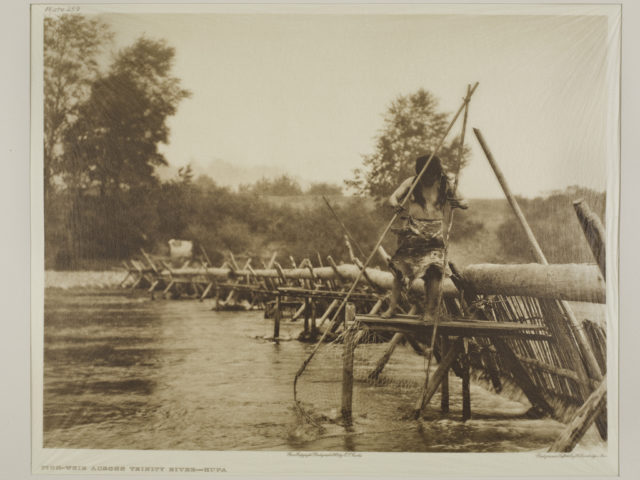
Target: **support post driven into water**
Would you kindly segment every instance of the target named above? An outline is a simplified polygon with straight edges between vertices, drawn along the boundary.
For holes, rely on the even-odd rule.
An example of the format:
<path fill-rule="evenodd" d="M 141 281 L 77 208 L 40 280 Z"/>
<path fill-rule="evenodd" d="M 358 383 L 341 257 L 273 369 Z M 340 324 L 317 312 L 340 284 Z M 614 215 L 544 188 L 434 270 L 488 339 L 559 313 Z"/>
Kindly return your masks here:
<path fill-rule="evenodd" d="M 342 398 L 341 414 L 345 427 L 350 427 L 352 424 L 352 409 L 353 387 L 353 375 L 354 351 L 356 346 L 355 335 L 355 330 L 350 327 L 355 319 L 356 315 L 355 305 L 352 303 L 347 303 L 345 307 L 345 322 L 346 332 L 344 338 L 343 369 Z"/>

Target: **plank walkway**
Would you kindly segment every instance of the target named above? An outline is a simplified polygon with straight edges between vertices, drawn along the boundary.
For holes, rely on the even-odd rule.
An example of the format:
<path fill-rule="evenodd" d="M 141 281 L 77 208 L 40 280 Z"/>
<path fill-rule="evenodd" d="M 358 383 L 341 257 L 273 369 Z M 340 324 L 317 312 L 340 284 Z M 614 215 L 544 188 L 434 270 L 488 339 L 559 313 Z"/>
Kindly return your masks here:
<path fill-rule="evenodd" d="M 455 318 L 438 321 L 438 333 L 444 335 L 467 337 L 499 337 L 516 335 L 520 337 L 528 333 L 535 334 L 542 339 L 546 336 L 538 333 L 546 330 L 544 326 L 512 322 L 496 322 L 477 319 L 461 318 Z M 354 320 L 374 330 L 380 330 L 415 333 L 429 333 L 433 329 L 434 321 L 423 321 L 419 315 L 396 315 L 391 318 L 383 318 L 377 315 L 357 315 Z"/>

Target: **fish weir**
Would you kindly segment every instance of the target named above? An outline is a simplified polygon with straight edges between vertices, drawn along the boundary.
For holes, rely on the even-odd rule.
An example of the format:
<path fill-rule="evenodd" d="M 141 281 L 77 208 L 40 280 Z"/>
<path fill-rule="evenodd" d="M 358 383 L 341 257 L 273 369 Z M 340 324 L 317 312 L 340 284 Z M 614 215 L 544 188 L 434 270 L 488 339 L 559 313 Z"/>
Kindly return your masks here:
<path fill-rule="evenodd" d="M 443 319 L 438 328 L 438 338 L 433 352 L 440 364 L 430 385 L 426 386 L 416 411 L 420 411 L 439 387 L 443 390 L 441 410 L 448 412 L 448 370 L 463 379 L 463 421 L 471 416 L 469 377 L 490 379 L 489 387 L 498 393 L 515 390 L 505 385 L 515 386 L 532 404 L 528 416 L 549 416 L 568 424 L 568 430 L 553 446 L 554 450 L 570 451 L 586 431 L 586 422 L 597 422 L 602 439 L 606 439 L 606 401 L 602 399 L 602 382 L 591 374 L 575 331 L 564 310 L 564 302 L 570 301 L 602 304 L 606 302 L 605 282 L 600 266 L 592 264 L 537 264 L 516 265 L 482 264 L 469 265 L 459 270 L 451 263 L 453 275 L 443 281 Z M 349 353 L 366 340 L 365 331 L 375 331 L 375 341 L 389 341 L 389 348 L 375 367 L 378 376 L 400 341 L 407 341 L 420 356 L 429 350 L 419 339 L 427 337 L 432 326 L 421 319 L 424 286 L 422 280 L 415 280 L 401 300 L 398 315 L 391 319 L 382 319 L 377 313 L 387 305 L 394 274 L 377 268 L 366 268 L 352 255 L 352 263 L 337 264 L 328 256 L 327 265 L 314 266 L 308 258 L 298 262 L 290 258 L 292 268 L 283 268 L 273 257 L 263 268 L 253 269 L 250 259 L 240 268 L 233 257 L 218 268 L 205 262 L 188 261 L 178 268 L 171 267 L 165 260 L 142 252 L 142 258 L 125 262 L 127 276 L 121 284 L 130 288 L 145 288 L 152 294 L 161 291 L 166 298 L 190 297 L 199 299 L 214 298 L 215 309 L 265 309 L 265 317 L 274 319 L 273 342 L 279 342 L 280 321 L 287 316 L 292 323 L 302 319 L 303 326 L 298 340 L 315 342 L 327 327 L 326 322 L 346 295 L 351 283 L 359 278 L 358 285 L 349 298 L 350 319 L 335 322 L 326 340 L 348 342 Z M 585 321 L 583 327 L 590 355 L 595 358 L 602 372 L 606 372 L 606 331 L 596 323 Z M 353 387 L 353 373 L 344 376 L 350 384 L 345 385 L 345 426 L 351 423 L 350 391 Z M 595 254 L 601 251 L 601 244 L 593 240 Z M 594 406 L 585 414 L 585 404 Z M 590 399 L 597 390 L 598 398 Z"/>

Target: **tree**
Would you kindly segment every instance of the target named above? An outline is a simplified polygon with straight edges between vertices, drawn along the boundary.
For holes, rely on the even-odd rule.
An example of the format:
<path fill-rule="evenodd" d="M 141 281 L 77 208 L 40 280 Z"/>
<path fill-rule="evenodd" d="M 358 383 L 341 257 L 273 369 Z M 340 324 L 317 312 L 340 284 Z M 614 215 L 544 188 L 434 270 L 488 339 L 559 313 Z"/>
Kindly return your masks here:
<path fill-rule="evenodd" d="M 311 195 L 342 195 L 342 186 L 325 182 L 313 182 L 309 187 L 306 192 L 306 194 Z"/>
<path fill-rule="evenodd" d="M 273 179 L 263 178 L 257 181 L 252 185 L 241 185 L 239 190 L 244 193 L 249 193 L 259 195 L 286 196 L 302 195 L 302 190 L 297 180 L 285 174 L 279 177 Z"/>
<path fill-rule="evenodd" d="M 46 198 L 53 185 L 54 178 L 60 171 L 60 160 L 63 154 L 62 142 L 65 134 L 78 117 L 78 108 L 89 95 L 91 85 L 99 73 L 97 57 L 112 38 L 113 34 L 105 23 L 78 15 L 63 15 L 56 17 L 48 17 L 44 19 L 44 187 Z"/>
<path fill-rule="evenodd" d="M 376 140 L 375 153 L 363 156 L 363 168 L 354 170 L 354 178 L 345 182 L 347 186 L 359 192 L 379 198 L 388 196 L 398 184 L 408 177 L 415 174 L 414 163 L 417 157 L 434 150 L 446 130 L 448 123 L 448 115 L 438 111 L 438 102 L 434 95 L 421 88 L 415 93 L 405 96 L 398 96 L 390 105 L 384 117 L 384 125 Z M 447 169 L 455 169 L 459 142 L 455 139 L 440 148 L 438 155 Z M 460 167 L 464 167 L 469 151 L 466 147 Z"/>
<path fill-rule="evenodd" d="M 86 187 L 97 186 L 101 196 L 116 195 L 121 191 L 155 183 L 154 167 L 167 164 L 166 159 L 158 150 L 158 144 L 167 142 L 169 129 L 166 123 L 167 118 L 175 113 L 179 102 L 190 95 L 188 91 L 181 88 L 179 79 L 170 75 L 175 51 L 163 41 L 155 41 L 142 37 L 132 46 L 120 52 L 107 75 L 96 80 L 92 85 L 90 97 L 78 110 L 78 122 L 69 130 L 66 143 L 70 150 L 64 169 L 78 184 Z"/>
<path fill-rule="evenodd" d="M 578 186 L 571 186 L 562 191 L 554 191 L 543 197 L 537 197 L 532 199 L 522 198 L 517 199 L 529 224 L 545 255 L 550 263 L 593 263 L 594 259 L 576 216 L 572 202 L 580 198 L 584 199 L 593 211 L 604 221 L 605 215 L 606 197 L 605 193 Z M 529 242 L 521 226 L 515 217 L 509 215 L 499 227 L 497 233 L 502 249 L 502 253 L 507 261 L 527 262 L 535 260 L 529 246 Z"/>
<path fill-rule="evenodd" d="M 142 37 L 131 46 L 120 51 L 106 74 L 93 80 L 87 100 L 77 107 L 77 121 L 67 129 L 60 168 L 72 199 L 70 226 L 72 241 L 81 244 L 72 247 L 72 255 L 85 254 L 91 256 L 122 257 L 129 254 L 147 241 L 148 237 L 146 232 L 156 227 L 157 217 L 149 214 L 154 211 L 152 202 L 160 184 L 154 174 L 155 166 L 168 164 L 158 149 L 159 143 L 167 143 L 169 132 L 167 118 L 176 112 L 178 103 L 190 93 L 180 87 L 180 80 L 171 74 L 175 51 L 163 41 L 155 41 Z"/>

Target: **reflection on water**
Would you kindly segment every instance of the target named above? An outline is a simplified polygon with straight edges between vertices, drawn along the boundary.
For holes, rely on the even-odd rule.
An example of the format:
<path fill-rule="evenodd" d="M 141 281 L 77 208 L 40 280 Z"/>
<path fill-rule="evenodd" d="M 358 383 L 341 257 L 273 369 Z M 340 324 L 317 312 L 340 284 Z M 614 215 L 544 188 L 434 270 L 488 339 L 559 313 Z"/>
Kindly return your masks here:
<path fill-rule="evenodd" d="M 427 411 L 427 421 L 411 422 L 401 410 L 396 417 L 369 412 L 355 417 L 354 432 L 347 432 L 339 425 L 329 422 L 321 429 L 300 423 L 292 402 L 292 378 L 311 347 L 293 340 L 276 345 L 260 338 L 271 333 L 272 325 L 260 312 L 212 312 L 204 302 L 155 300 L 122 292 L 47 289 L 45 297 L 44 409 L 44 446 L 54 448 L 236 450 L 449 451 L 516 451 L 546 448 L 560 432 L 562 425 L 551 420 L 530 420 L 522 418 L 527 406 L 501 398 L 476 387 L 472 390 L 473 418 L 465 423 L 459 422 L 459 385 L 452 376 L 451 415 L 442 417 L 435 408 Z M 377 405 L 398 407 L 398 392 L 371 389 Z M 301 325 L 284 322 L 280 335 L 296 335 Z M 407 409 L 413 404 L 415 396 L 407 395 Z"/>

